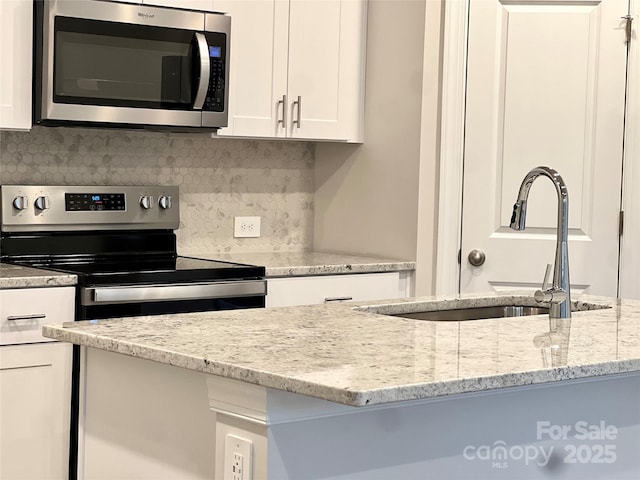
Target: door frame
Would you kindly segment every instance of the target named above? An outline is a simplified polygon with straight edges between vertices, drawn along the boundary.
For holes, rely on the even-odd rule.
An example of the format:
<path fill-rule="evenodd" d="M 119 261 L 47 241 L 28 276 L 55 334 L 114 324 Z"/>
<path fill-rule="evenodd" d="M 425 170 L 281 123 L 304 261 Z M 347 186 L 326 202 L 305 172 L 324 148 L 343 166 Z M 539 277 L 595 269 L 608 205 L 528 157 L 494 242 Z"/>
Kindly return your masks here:
<path fill-rule="evenodd" d="M 435 295 L 442 295 L 460 293 L 460 265 L 459 260 L 461 241 L 462 199 L 464 156 L 464 134 L 466 103 L 466 74 L 469 1 L 448 1 L 444 0 L 443 40 L 442 103 L 439 173 L 439 181 L 435 285 Z"/>
<path fill-rule="evenodd" d="M 640 48 L 638 35 L 640 19 L 640 0 L 630 0 L 630 13 L 633 18 L 632 40 L 629 51 L 627 101 L 625 143 L 623 165 L 623 191 L 622 200 L 625 213 L 624 228 L 621 244 L 619 276 L 619 297 L 624 298 L 633 298 L 640 299 L 640 280 L 638 276 L 638 267 L 640 263 L 640 250 L 637 246 L 640 239 L 640 90 Z"/>
<path fill-rule="evenodd" d="M 460 290 L 463 190 L 466 93 L 466 77 L 469 0 L 461 2 L 444 1 L 443 40 L 442 104 L 439 170 L 439 180 L 436 259 L 435 272 L 435 295 L 458 294 Z M 633 170 L 632 159 L 640 159 L 640 70 L 640 51 L 638 33 L 640 21 L 640 0 L 630 0 L 630 12 L 634 19 L 629 58 L 629 70 L 626 120 L 623 186 L 623 204 L 628 212 L 640 212 L 640 161 Z M 640 217 L 637 213 L 634 219 L 627 218 L 623 237 L 620 246 L 619 291 L 625 296 L 640 298 L 640 281 L 637 277 L 637 267 L 640 263 L 640 252 L 632 248 L 640 239 Z"/>

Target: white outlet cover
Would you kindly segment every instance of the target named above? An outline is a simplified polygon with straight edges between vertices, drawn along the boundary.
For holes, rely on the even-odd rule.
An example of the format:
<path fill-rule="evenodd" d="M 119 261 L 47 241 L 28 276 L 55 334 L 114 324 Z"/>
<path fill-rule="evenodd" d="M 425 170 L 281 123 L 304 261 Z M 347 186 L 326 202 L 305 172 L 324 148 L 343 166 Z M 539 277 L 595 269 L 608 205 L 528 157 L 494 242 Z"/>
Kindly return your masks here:
<path fill-rule="evenodd" d="M 261 217 L 257 216 L 239 216 L 234 218 L 234 238 L 255 238 L 260 237 L 261 223 Z"/>
<path fill-rule="evenodd" d="M 251 480 L 253 476 L 253 442 L 249 439 L 244 438 L 233 434 L 227 434 L 225 437 L 224 460 L 224 480 Z"/>

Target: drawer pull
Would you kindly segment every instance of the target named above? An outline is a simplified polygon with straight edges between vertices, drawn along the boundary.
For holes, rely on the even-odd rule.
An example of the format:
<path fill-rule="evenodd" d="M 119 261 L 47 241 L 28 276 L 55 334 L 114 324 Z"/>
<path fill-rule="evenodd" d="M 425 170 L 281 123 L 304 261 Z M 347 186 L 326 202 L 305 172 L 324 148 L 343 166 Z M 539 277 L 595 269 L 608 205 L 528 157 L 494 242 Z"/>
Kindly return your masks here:
<path fill-rule="evenodd" d="M 42 319 L 46 318 L 46 314 L 27 314 L 29 315 L 8 316 L 7 315 L 7 320 L 10 321 L 31 320 Z"/>
<path fill-rule="evenodd" d="M 353 300 L 353 296 L 340 296 L 336 297 L 329 297 L 324 299 L 324 303 L 337 302 L 348 301 Z"/>

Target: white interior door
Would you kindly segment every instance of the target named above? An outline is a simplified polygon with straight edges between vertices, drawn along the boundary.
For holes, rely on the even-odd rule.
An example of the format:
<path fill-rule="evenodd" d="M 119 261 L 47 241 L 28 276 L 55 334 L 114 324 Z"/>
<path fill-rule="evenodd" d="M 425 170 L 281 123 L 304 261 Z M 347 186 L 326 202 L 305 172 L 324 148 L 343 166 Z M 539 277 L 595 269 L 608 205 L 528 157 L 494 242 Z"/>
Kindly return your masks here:
<path fill-rule="evenodd" d="M 547 262 L 553 263 L 556 237 L 557 197 L 551 181 L 540 177 L 532 187 L 529 197 L 526 231 L 516 232 L 509 228 L 509 220 L 521 181 L 530 169 L 541 164 L 555 168 L 565 180 L 569 193 L 569 261 L 572 290 L 596 294 L 617 295 L 619 223 L 624 115 L 626 48 L 623 16 L 628 13 L 628 0 L 581 1 L 577 0 L 470 0 L 464 170 L 460 291 L 466 292 L 540 287 Z M 471 266 L 467 256 L 474 248 L 484 252 L 487 260 L 480 266 Z"/>

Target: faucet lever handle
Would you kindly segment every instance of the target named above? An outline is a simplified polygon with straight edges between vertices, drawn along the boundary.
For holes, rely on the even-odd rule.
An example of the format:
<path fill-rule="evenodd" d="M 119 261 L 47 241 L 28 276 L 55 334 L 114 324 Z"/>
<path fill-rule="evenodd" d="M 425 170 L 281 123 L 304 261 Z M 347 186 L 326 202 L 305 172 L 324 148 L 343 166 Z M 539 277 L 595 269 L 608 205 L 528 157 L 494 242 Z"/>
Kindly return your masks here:
<path fill-rule="evenodd" d="M 542 285 L 541 290 L 544 291 L 548 289 L 550 275 L 552 266 L 551 264 L 547 264 L 543 281 Z"/>
<path fill-rule="evenodd" d="M 545 275 L 542 286 L 541 290 L 539 290 L 534 293 L 534 297 L 537 302 L 545 302 L 560 303 L 568 298 L 568 293 L 561 288 L 554 285 L 549 289 L 549 277 L 551 270 L 552 264 L 547 264 Z"/>

